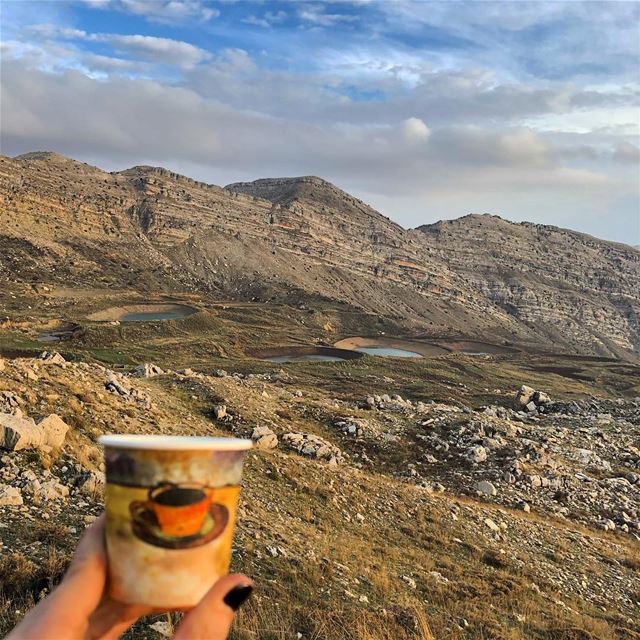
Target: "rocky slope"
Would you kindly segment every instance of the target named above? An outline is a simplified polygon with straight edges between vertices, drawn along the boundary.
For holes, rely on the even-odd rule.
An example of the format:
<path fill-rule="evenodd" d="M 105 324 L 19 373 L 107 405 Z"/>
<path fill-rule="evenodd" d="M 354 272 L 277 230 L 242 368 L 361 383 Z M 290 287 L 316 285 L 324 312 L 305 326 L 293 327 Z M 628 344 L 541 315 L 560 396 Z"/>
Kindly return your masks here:
<path fill-rule="evenodd" d="M 246 467 L 232 567 L 252 574 L 259 587 L 255 598 L 239 618 L 233 640 L 256 638 L 344 638 L 345 627 L 358 640 L 478 639 L 639 638 L 638 541 L 640 537 L 640 507 L 638 491 L 640 399 L 593 397 L 560 402 L 532 389 L 494 391 L 492 405 L 412 399 L 393 378 L 366 376 L 367 396 L 358 395 L 357 369 L 343 379 L 341 397 L 305 383 L 300 370 L 272 369 L 262 373 L 178 370 L 148 364 L 118 372 L 93 362 L 68 362 L 56 353 L 0 362 L 0 632 L 4 632 L 58 581 L 79 534 L 102 511 L 103 460 L 95 439 L 105 430 L 140 433 L 231 434 L 254 438 L 257 446 Z M 161 638 L 167 616 L 145 618 L 128 638 Z M 52 414 L 56 416 L 56 440 L 51 439 Z M 17 441 L 7 424 L 25 436 Z"/>
<path fill-rule="evenodd" d="M 398 320 L 410 333 L 478 337 L 500 341 L 506 340 L 548 349 L 631 357 L 639 348 L 640 254 L 631 248 L 540 225 L 517 225 L 494 218 L 473 217 L 407 231 L 328 182 L 316 177 L 272 179 L 217 187 L 195 181 L 160 168 L 138 167 L 110 174 L 52 153 L 33 153 L 14 158 L 0 157 L 0 277 L 8 282 L 57 282 L 69 286 L 92 286 L 150 291 L 192 291 L 245 300 L 325 303 Z"/>
<path fill-rule="evenodd" d="M 638 351 L 640 346 L 640 253 L 626 245 L 602 241 L 587 235 L 556 227 L 529 223 L 515 224 L 492 215 L 472 215 L 459 219 L 418 227 L 428 239 L 432 255 L 445 261 L 449 267 L 480 291 L 487 298 L 526 324 L 547 332 L 551 336 L 562 333 L 569 334 L 585 350 L 593 349 L 618 353 L 620 348 Z"/>

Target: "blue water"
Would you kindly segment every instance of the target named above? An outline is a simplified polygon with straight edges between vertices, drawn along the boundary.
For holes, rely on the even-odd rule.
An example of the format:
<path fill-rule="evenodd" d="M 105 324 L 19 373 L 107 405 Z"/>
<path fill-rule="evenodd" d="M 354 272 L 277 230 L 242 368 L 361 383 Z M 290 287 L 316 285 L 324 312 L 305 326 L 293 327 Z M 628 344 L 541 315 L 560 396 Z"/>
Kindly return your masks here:
<path fill-rule="evenodd" d="M 43 333 L 38 336 L 38 341 L 43 342 L 47 342 L 51 343 L 58 342 L 62 340 L 62 335 L 51 333 Z"/>
<path fill-rule="evenodd" d="M 285 355 L 268 357 L 263 359 L 273 362 L 282 363 L 290 363 L 310 361 L 324 361 L 328 362 L 339 361 L 344 361 L 345 359 L 340 357 L 316 354 L 310 354 L 308 355 Z"/>
<path fill-rule="evenodd" d="M 374 356 L 380 356 L 405 357 L 409 358 L 418 357 L 422 357 L 420 353 L 389 347 L 359 347 L 354 350 Z"/>
<path fill-rule="evenodd" d="M 174 310 L 172 311 L 164 311 L 138 312 L 140 313 L 135 312 L 127 314 L 119 319 L 123 322 L 133 322 L 156 321 L 170 320 L 184 317 L 191 314 L 190 312 L 185 310 Z"/>

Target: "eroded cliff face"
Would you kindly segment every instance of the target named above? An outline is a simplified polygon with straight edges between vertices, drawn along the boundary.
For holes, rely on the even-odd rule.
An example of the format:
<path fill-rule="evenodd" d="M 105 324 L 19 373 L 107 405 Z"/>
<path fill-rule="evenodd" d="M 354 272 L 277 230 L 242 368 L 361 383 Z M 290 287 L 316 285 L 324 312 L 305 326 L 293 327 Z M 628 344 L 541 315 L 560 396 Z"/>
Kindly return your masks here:
<path fill-rule="evenodd" d="M 447 333 L 515 341 L 547 348 L 623 356 L 625 350 L 639 349 L 640 252 L 565 230 L 529 224 L 513 224 L 495 217 L 473 216 L 411 230 L 405 230 L 357 199 L 318 177 L 266 179 L 219 188 L 156 167 L 137 167 L 113 174 L 54 154 L 36 153 L 0 160 L 0 278 L 31 282 L 56 281 L 64 284 L 128 288 L 144 291 L 196 291 L 221 296 L 294 304 L 313 300 L 397 319 L 411 330 L 433 335 Z"/>
<path fill-rule="evenodd" d="M 640 350 L 640 252 L 626 245 L 608 242 L 565 229 L 528 223 L 515 224 L 491 215 L 471 216 L 420 227 L 431 247 L 431 252 L 480 290 L 483 295 L 525 323 L 543 328 L 551 335 L 568 335 L 580 348 L 605 353 L 619 348 Z"/>

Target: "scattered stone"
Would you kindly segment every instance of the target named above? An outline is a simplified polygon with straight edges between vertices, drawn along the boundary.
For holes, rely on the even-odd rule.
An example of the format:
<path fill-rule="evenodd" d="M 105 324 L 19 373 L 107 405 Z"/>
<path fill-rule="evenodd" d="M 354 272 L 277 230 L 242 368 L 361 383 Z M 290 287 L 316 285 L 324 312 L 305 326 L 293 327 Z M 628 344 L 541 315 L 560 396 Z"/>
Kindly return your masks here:
<path fill-rule="evenodd" d="M 43 351 L 38 358 L 47 364 L 51 364 L 64 365 L 66 362 L 65 358 L 58 352 L 53 352 Z"/>
<path fill-rule="evenodd" d="M 278 443 L 277 435 L 267 426 L 259 426 L 255 427 L 251 435 L 251 438 L 254 442 L 255 448 L 264 449 L 272 449 L 277 447 Z"/>
<path fill-rule="evenodd" d="M 217 420 L 221 420 L 227 416 L 227 410 L 226 405 L 216 405 L 213 409 L 213 414 L 215 419 Z"/>
<path fill-rule="evenodd" d="M 61 484 L 56 478 L 43 482 L 39 490 L 36 494 L 36 499 L 47 501 L 54 500 L 63 499 L 69 496 L 69 488 L 65 485 Z"/>
<path fill-rule="evenodd" d="M 144 363 L 135 368 L 132 373 L 132 377 L 145 378 L 150 378 L 155 376 L 164 374 L 164 372 L 161 368 L 154 364 L 150 363 Z"/>
<path fill-rule="evenodd" d="M 472 462 L 479 463 L 486 461 L 487 457 L 487 450 L 482 445 L 478 445 L 471 448 L 468 453 L 468 457 Z"/>
<path fill-rule="evenodd" d="M 0 506 L 19 506 L 23 504 L 23 499 L 20 491 L 18 488 L 8 485 L 0 484 Z"/>
<path fill-rule="evenodd" d="M 410 576 L 402 575 L 401 578 L 411 589 L 416 589 L 417 587 L 416 581 L 412 578 Z"/>
<path fill-rule="evenodd" d="M 43 442 L 47 445 L 56 450 L 61 449 L 64 443 L 65 437 L 70 427 L 56 414 L 52 414 L 39 422 L 37 426 L 44 431 Z"/>
<path fill-rule="evenodd" d="M 488 518 L 484 519 L 484 523 L 490 530 L 494 532 L 498 532 L 500 531 L 500 527 L 492 520 Z"/>
<path fill-rule="evenodd" d="M 476 490 L 486 495 L 494 496 L 497 495 L 497 490 L 495 486 L 491 482 L 487 481 L 480 481 L 475 486 Z"/>
<path fill-rule="evenodd" d="M 284 443 L 304 456 L 325 460 L 334 465 L 344 461 L 344 454 L 334 445 L 316 435 L 303 433 L 287 433 L 281 438 Z"/>
<path fill-rule="evenodd" d="M 516 393 L 515 398 L 515 408 L 520 409 L 527 406 L 532 399 L 535 392 L 534 389 L 526 385 L 522 385 Z"/>
<path fill-rule="evenodd" d="M 7 450 L 14 451 L 30 448 L 38 448 L 44 444 L 44 430 L 39 428 L 31 418 L 21 418 L 14 415 L 1 413 L 0 416 L 0 447 Z"/>
<path fill-rule="evenodd" d="M 98 471 L 91 471 L 82 477 L 79 486 L 80 492 L 94 498 L 100 495 L 104 492 L 106 482 L 105 473 Z"/>

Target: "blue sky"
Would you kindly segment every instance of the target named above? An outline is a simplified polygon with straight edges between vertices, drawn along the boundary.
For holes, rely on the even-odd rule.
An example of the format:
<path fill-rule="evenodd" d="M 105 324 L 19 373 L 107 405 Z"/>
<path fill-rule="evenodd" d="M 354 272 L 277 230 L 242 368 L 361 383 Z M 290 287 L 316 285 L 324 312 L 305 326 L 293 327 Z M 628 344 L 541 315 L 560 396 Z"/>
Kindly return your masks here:
<path fill-rule="evenodd" d="M 215 184 L 279 175 L 320 175 L 362 198 L 406 227 L 477 212 L 568 227 L 609 239 L 640 245 L 640 110 L 639 106 L 640 2 L 490 2 L 437 2 L 385 1 L 298 2 L 178 0 L 1 0 L 2 71 L 2 153 L 10 155 L 47 148 L 113 170 L 143 163 L 161 165 Z"/>

